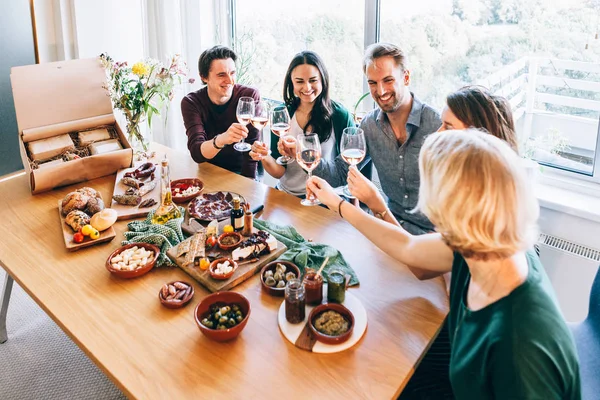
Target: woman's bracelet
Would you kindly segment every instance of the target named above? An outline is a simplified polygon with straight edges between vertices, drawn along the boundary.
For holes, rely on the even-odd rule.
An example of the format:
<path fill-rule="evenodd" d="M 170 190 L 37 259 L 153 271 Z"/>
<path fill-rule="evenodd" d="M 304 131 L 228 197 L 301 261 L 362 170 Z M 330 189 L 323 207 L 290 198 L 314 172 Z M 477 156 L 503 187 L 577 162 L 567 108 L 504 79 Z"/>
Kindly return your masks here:
<path fill-rule="evenodd" d="M 344 199 L 341 199 L 338 205 L 338 212 L 341 218 L 344 218 L 342 214 L 341 209 L 342 203 L 346 202 L 345 201 Z"/>

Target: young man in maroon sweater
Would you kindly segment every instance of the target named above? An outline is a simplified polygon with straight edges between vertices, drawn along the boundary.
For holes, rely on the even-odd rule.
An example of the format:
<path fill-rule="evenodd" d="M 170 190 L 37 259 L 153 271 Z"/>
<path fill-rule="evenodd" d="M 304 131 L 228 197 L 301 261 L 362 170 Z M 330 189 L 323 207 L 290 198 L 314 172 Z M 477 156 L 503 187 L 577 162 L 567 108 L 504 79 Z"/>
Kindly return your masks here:
<path fill-rule="evenodd" d="M 260 94 L 256 89 L 237 84 L 235 84 L 236 74 L 235 62 L 237 57 L 232 50 L 224 46 L 215 46 L 201 53 L 198 64 L 200 77 L 206 86 L 199 90 L 188 94 L 182 101 L 181 106 L 184 123 L 188 140 L 187 145 L 193 160 L 199 163 L 208 162 L 244 176 L 255 179 L 257 167 L 257 162 L 252 160 L 247 152 L 240 152 L 235 150 L 232 145 L 244 139 L 251 144 L 260 137 L 258 130 L 251 125 L 245 126 L 237 123 L 236 110 L 239 98 L 245 96 L 260 100 Z"/>

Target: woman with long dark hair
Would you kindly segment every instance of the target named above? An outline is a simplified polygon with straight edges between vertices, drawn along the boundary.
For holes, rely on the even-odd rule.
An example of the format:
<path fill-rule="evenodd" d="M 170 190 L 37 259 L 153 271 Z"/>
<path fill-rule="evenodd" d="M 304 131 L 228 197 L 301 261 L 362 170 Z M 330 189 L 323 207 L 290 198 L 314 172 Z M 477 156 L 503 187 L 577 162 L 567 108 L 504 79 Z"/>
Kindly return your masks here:
<path fill-rule="evenodd" d="M 302 134 L 313 133 L 318 135 L 322 151 L 321 162 L 332 162 L 340 152 L 339 145 L 344 127 L 354 126 L 353 120 L 347 109 L 342 105 L 330 99 L 329 92 L 329 76 L 323 61 L 314 51 L 302 51 L 293 58 L 288 68 L 284 81 L 283 98 L 291 118 L 290 129 L 288 136 L 295 137 Z M 262 161 L 265 170 L 272 176 L 279 179 L 278 188 L 288 193 L 298 196 L 304 196 L 306 192 L 307 173 L 296 163 L 290 163 L 285 166 L 277 164 L 275 160 L 281 153 L 295 155 L 295 146 L 278 139 L 278 137 L 271 133 L 271 156 L 266 145 L 260 141 L 255 142 L 249 155 L 256 161 Z"/>

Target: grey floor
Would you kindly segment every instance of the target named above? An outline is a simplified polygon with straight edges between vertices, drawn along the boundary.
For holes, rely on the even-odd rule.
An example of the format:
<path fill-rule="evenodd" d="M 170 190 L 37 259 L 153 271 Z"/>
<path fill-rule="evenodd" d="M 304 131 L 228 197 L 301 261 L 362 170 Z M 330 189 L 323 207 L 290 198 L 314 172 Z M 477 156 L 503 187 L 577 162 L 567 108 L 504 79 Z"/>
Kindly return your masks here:
<path fill-rule="evenodd" d="M 75 400 L 84 399 L 105 400 L 126 398 L 119 390 L 60 329 L 15 282 L 9 306 L 7 319 L 8 341 L 0 345 L 0 396 L 1 400 L 46 399 L 70 399 Z M 4 283 L 5 273 L 0 267 L 0 283 Z"/>

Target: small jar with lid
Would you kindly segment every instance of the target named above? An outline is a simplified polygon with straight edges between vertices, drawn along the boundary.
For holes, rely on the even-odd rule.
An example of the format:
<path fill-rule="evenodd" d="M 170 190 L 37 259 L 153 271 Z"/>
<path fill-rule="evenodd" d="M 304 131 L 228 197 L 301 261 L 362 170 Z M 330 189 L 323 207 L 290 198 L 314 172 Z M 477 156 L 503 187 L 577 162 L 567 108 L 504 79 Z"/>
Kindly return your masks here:
<path fill-rule="evenodd" d="M 303 284 L 299 279 L 292 279 L 287 282 L 285 289 L 285 304 L 286 318 L 289 323 L 296 324 L 304 321 L 305 317 L 305 308 L 306 304 L 305 291 Z"/>
<path fill-rule="evenodd" d="M 328 302 L 342 304 L 345 300 L 345 294 L 349 281 L 350 276 L 346 276 L 343 270 L 339 268 L 332 268 L 328 274 L 328 285 L 327 296 Z"/>
<path fill-rule="evenodd" d="M 306 300 L 306 304 L 311 305 L 321 305 L 323 298 L 323 280 L 322 276 L 317 274 L 315 270 L 308 268 L 305 275 L 303 280 L 303 284 L 305 288 Z"/>

